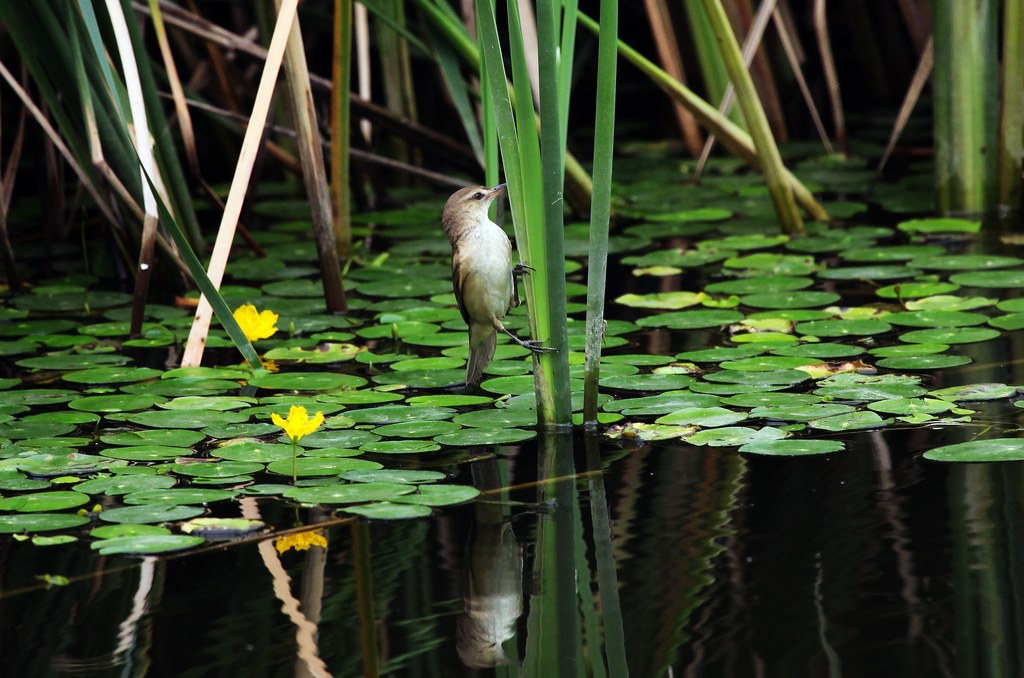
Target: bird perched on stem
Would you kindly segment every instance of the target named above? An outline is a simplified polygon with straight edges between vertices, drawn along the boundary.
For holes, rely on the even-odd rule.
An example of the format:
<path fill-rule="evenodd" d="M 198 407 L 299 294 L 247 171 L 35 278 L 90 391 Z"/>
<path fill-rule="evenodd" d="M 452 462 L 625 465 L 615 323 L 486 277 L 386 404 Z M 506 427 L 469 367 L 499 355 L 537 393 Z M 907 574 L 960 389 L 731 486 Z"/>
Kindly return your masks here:
<path fill-rule="evenodd" d="M 523 263 L 512 266 L 510 241 L 502 229 L 489 219 L 488 210 L 490 203 L 505 190 L 505 183 L 492 188 L 473 186 L 458 190 L 447 200 L 443 213 L 442 224 L 453 249 L 452 264 L 452 278 L 455 297 L 469 331 L 469 358 L 467 363 L 466 384 L 473 385 L 480 381 L 484 369 L 490 362 L 495 352 L 497 331 L 503 332 L 520 345 L 536 353 L 556 350 L 541 346 L 541 340 L 522 340 L 503 326 L 502 320 L 508 309 L 520 304 L 515 277 L 533 269 Z"/>

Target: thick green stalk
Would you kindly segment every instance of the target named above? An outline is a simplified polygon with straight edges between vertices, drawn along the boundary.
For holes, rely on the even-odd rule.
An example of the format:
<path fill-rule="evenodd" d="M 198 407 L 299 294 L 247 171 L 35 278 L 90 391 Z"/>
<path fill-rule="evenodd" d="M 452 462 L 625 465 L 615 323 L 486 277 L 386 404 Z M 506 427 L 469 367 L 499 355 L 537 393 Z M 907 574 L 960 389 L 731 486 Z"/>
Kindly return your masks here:
<path fill-rule="evenodd" d="M 1016 1 L 1004 2 L 1003 32 L 1002 87 L 1000 102 L 1001 108 L 998 155 L 998 206 L 1002 208 L 1020 208 L 1023 189 L 1021 172 L 1024 153 L 1024 5 Z"/>
<path fill-rule="evenodd" d="M 592 196 L 588 263 L 586 333 L 584 376 L 584 423 L 588 426 L 597 426 L 599 365 L 605 324 L 604 315 L 614 138 L 617 61 L 618 0 L 602 0 L 600 19 L 593 170 L 594 188 Z"/>
<path fill-rule="evenodd" d="M 759 168 L 759 159 L 753 141 L 749 135 L 721 114 L 711 105 L 673 77 L 627 44 L 619 39 L 618 48 L 620 54 L 639 69 L 672 98 L 684 106 L 734 154 L 755 169 Z M 822 221 L 829 221 L 830 217 L 826 210 L 817 202 L 809 190 L 784 167 L 783 174 L 796 199 L 812 218 Z M 596 34 L 600 31 L 597 22 L 581 13 L 578 18 L 584 26 Z"/>
<path fill-rule="evenodd" d="M 783 164 L 766 116 L 749 73 L 745 66 L 740 48 L 720 0 L 703 0 L 712 29 L 716 36 L 725 66 L 736 91 L 736 96 L 753 140 L 776 212 L 784 233 L 800 235 L 804 232 L 803 223 L 790 186 L 785 179 Z"/>
<path fill-rule="evenodd" d="M 541 418 L 546 424 L 567 425 L 571 423 L 571 394 L 569 377 L 566 299 L 564 265 L 564 161 L 566 145 L 563 120 L 567 120 L 567 110 L 562 110 L 560 76 L 571 77 L 572 53 L 561 54 L 561 61 L 570 65 L 559 71 L 559 39 L 555 17 L 561 12 L 554 0 L 539 0 L 537 13 L 540 102 L 541 168 L 543 173 L 544 239 L 543 263 L 547 286 L 541 290 L 546 295 L 547 329 L 542 336 L 557 352 L 538 355 L 539 370 L 535 372 L 537 389 L 553 391 L 554 410 Z"/>
<path fill-rule="evenodd" d="M 996 0 L 937 0 L 934 4 L 935 33 L 934 116 L 936 186 L 939 209 L 947 213 L 979 213 L 991 207 L 995 198 L 995 175 L 996 121 L 995 88 L 998 81 L 996 46 L 998 42 Z"/>

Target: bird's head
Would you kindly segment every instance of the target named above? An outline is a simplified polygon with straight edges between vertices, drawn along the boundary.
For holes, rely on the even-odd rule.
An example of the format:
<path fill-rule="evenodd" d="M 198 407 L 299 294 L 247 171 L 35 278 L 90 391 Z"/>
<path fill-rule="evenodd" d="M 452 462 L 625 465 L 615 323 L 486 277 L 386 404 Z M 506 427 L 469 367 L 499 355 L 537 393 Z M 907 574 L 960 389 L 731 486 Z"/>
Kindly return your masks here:
<path fill-rule="evenodd" d="M 487 218 L 487 213 L 490 203 L 499 195 L 505 191 L 506 185 L 501 184 L 491 188 L 480 186 L 471 186 L 458 190 L 450 196 L 445 205 L 443 215 L 443 224 L 450 239 L 459 230 L 467 226 L 475 224 Z"/>

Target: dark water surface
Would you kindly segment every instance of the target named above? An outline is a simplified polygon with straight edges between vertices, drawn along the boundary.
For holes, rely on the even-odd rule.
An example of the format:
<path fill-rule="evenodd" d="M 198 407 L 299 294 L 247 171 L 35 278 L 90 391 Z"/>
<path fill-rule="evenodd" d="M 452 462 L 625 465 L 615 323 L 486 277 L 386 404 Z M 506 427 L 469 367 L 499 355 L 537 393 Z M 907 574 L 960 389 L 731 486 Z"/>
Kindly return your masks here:
<path fill-rule="evenodd" d="M 532 448 L 502 447 L 497 455 L 462 467 L 477 487 L 514 487 L 424 521 L 345 523 L 327 529 L 329 548 L 277 555 L 268 541 L 216 547 L 169 558 L 100 557 L 76 544 L 29 549 L 7 540 L 0 551 L 3 591 L 0 595 L 0 673 L 5 676 L 360 676 L 376 642 L 382 674 L 399 676 L 624 675 L 643 676 L 1010 676 L 1022 673 L 1023 465 L 1015 463 L 945 465 L 924 460 L 915 453 L 977 433 L 948 428 L 919 428 L 850 435 L 846 453 L 808 458 L 768 458 L 740 455 L 731 448 L 648 445 L 631 453 L 579 439 L 551 438 Z M 45 589 L 34 579 L 41 571 L 73 574 L 70 585 Z M 268 500 L 242 510 L 281 511 Z"/>

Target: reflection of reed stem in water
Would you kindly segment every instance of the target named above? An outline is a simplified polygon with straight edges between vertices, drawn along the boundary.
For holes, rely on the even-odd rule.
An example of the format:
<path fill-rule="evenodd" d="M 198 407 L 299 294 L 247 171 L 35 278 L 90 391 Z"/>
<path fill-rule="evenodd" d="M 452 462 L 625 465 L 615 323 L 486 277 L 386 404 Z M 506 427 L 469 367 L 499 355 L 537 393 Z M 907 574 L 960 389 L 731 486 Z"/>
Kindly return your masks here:
<path fill-rule="evenodd" d="M 475 519 L 474 530 L 470 538 L 468 565 L 465 578 L 464 609 L 457 619 L 456 634 L 456 648 L 461 659 L 468 667 L 485 668 L 511 662 L 501 645 L 515 636 L 516 622 L 523 610 L 522 579 L 523 562 L 521 550 L 516 540 L 507 511 L 507 503 L 477 502 L 474 506 Z M 482 491 L 502 487 L 497 460 L 492 459 L 473 464 L 474 485 Z"/>

